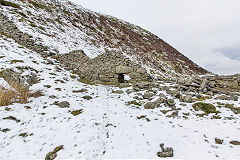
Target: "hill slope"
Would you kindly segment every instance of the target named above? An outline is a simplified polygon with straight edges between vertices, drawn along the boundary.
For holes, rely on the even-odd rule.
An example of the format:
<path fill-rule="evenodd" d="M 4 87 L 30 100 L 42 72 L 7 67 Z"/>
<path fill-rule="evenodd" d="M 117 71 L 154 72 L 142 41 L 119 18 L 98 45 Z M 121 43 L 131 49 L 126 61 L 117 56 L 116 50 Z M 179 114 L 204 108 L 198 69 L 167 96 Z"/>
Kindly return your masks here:
<path fill-rule="evenodd" d="M 102 15 L 85 9 L 75 5 L 70 2 L 65 0 L 61 1 L 53 0 L 49 0 L 43 1 L 39 0 L 35 1 L 29 0 L 19 0 L 13 2 L 19 6 L 17 7 L 1 7 L 1 12 L 11 20 L 17 26 L 19 30 L 31 36 L 24 39 L 33 39 L 38 44 L 40 44 L 48 48 L 45 52 L 52 52 L 64 54 L 74 50 L 83 50 L 88 57 L 93 58 L 104 53 L 106 49 L 110 50 L 115 49 L 120 50 L 125 55 L 131 56 L 134 59 L 143 64 L 161 71 L 163 73 L 172 72 L 190 74 L 204 74 L 208 72 L 195 64 L 190 60 L 168 44 L 153 34 L 139 27 L 117 19 L 113 17 Z M 10 25 L 6 23 L 0 27 L 3 33 L 7 34 L 15 32 L 16 28 L 12 27 L 7 27 Z M 20 38 L 13 35 L 7 35 L 16 40 Z"/>
<path fill-rule="evenodd" d="M 65 69 L 59 61 L 53 57 L 61 53 L 64 58 L 66 53 L 75 50 L 83 50 L 86 55 L 93 59 L 98 59 L 106 50 L 113 50 L 117 49 L 127 57 L 145 66 L 155 68 L 162 67 L 161 73 L 168 72 L 179 74 L 172 64 L 176 61 L 183 64 L 191 64 L 182 55 L 152 34 L 133 25 L 86 10 L 67 1 L 56 1 L 52 0 L 42 1 L 21 0 L 5 3 L 1 0 L 0 13 L 0 111 L 0 159 L 6 160 L 13 159 L 97 159 L 156 159 L 160 157 L 172 157 L 178 159 L 239 159 L 240 132 L 239 128 L 240 110 L 240 101 L 239 97 L 240 77 L 225 77 L 226 82 L 219 77 L 209 77 L 208 79 L 197 77 L 180 82 L 172 81 L 156 80 L 152 82 L 140 82 L 132 84 L 106 85 L 87 84 L 79 75 Z M 126 27 L 120 32 L 127 38 L 126 34 L 130 34 L 132 41 L 141 35 L 148 38 L 152 37 L 151 41 L 144 39 L 136 42 L 113 40 L 119 34 L 113 35 L 121 25 Z M 154 52 L 144 55 L 146 48 L 154 44 L 154 40 L 160 42 L 154 48 L 159 48 L 159 54 Z M 183 73 L 204 73 L 204 70 L 200 71 L 190 66 L 186 68 L 181 66 Z M 151 61 L 153 56 L 164 54 L 161 61 Z M 102 16 L 105 27 L 99 24 L 101 20 L 92 20 L 91 16 L 100 18 Z M 119 24 L 109 34 L 108 32 L 114 27 L 113 22 Z M 208 82 L 215 88 L 210 88 L 206 83 Z M 176 58 L 170 59 L 173 54 L 177 54 Z M 21 87 L 27 88 L 22 92 Z M 78 16 L 77 20 L 73 20 Z"/>

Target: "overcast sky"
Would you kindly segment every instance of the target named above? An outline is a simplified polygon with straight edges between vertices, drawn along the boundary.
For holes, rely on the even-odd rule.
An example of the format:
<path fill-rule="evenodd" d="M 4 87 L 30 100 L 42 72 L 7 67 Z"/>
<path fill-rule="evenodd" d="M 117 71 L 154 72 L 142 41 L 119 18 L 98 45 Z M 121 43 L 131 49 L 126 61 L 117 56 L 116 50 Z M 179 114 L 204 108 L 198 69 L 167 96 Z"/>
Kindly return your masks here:
<path fill-rule="evenodd" d="M 233 74 L 240 73 L 240 0 L 70 0 L 84 7 L 98 12 L 114 16 L 121 19 L 140 26 L 150 31 L 158 36 L 177 49 L 183 54 L 188 57 L 196 63 L 210 71 L 220 74 Z"/>

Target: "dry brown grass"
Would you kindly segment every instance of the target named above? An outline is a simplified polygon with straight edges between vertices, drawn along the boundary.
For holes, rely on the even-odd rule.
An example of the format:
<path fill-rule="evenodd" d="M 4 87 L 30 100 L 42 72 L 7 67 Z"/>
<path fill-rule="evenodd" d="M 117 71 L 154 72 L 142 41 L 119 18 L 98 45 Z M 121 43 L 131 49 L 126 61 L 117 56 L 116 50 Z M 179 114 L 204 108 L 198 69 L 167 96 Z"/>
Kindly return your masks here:
<path fill-rule="evenodd" d="M 14 103 L 20 103 L 24 104 L 28 102 L 29 98 L 32 97 L 36 98 L 44 95 L 42 93 L 40 90 L 34 91 L 36 92 L 31 92 L 29 89 L 29 87 L 27 87 L 17 82 L 9 82 L 9 85 L 13 88 L 8 89 L 7 90 L 5 86 L 0 85 L 0 106 L 6 106 L 10 105 Z"/>
<path fill-rule="evenodd" d="M 7 106 L 13 103 L 13 100 L 17 98 L 16 93 L 13 91 L 9 89 L 6 89 L 1 87 L 0 90 L 0 106 Z"/>

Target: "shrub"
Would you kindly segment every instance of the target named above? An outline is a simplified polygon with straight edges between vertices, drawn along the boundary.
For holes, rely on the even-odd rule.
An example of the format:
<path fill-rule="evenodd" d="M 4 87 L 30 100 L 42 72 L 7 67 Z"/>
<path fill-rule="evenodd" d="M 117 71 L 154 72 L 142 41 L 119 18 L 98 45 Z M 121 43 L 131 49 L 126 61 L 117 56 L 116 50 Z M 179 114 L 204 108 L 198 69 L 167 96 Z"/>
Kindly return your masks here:
<path fill-rule="evenodd" d="M 6 89 L 1 87 L 0 90 L 0 106 L 7 106 L 13 103 L 13 100 L 17 98 L 17 97 L 14 91 L 10 90 L 11 89 Z"/>
<path fill-rule="evenodd" d="M 41 93 L 43 92 L 39 91 L 39 90 L 32 93 L 29 89 L 30 88 L 23 85 L 18 82 L 9 82 L 9 85 L 13 88 L 6 89 L 4 86 L 0 85 L 0 106 L 6 106 L 10 105 L 14 103 L 27 103 L 29 98 L 32 97 L 36 98 L 44 95 Z"/>

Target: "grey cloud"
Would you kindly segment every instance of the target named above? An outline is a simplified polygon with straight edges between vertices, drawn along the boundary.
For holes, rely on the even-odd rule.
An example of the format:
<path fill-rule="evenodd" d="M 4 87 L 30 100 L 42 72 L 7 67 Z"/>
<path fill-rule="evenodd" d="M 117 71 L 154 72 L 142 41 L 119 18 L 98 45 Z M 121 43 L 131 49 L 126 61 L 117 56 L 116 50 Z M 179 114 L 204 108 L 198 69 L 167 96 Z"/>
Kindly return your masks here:
<path fill-rule="evenodd" d="M 220 52 L 225 56 L 230 58 L 234 60 L 240 60 L 240 48 L 225 48 L 223 49 L 217 49 L 216 51 Z"/>

